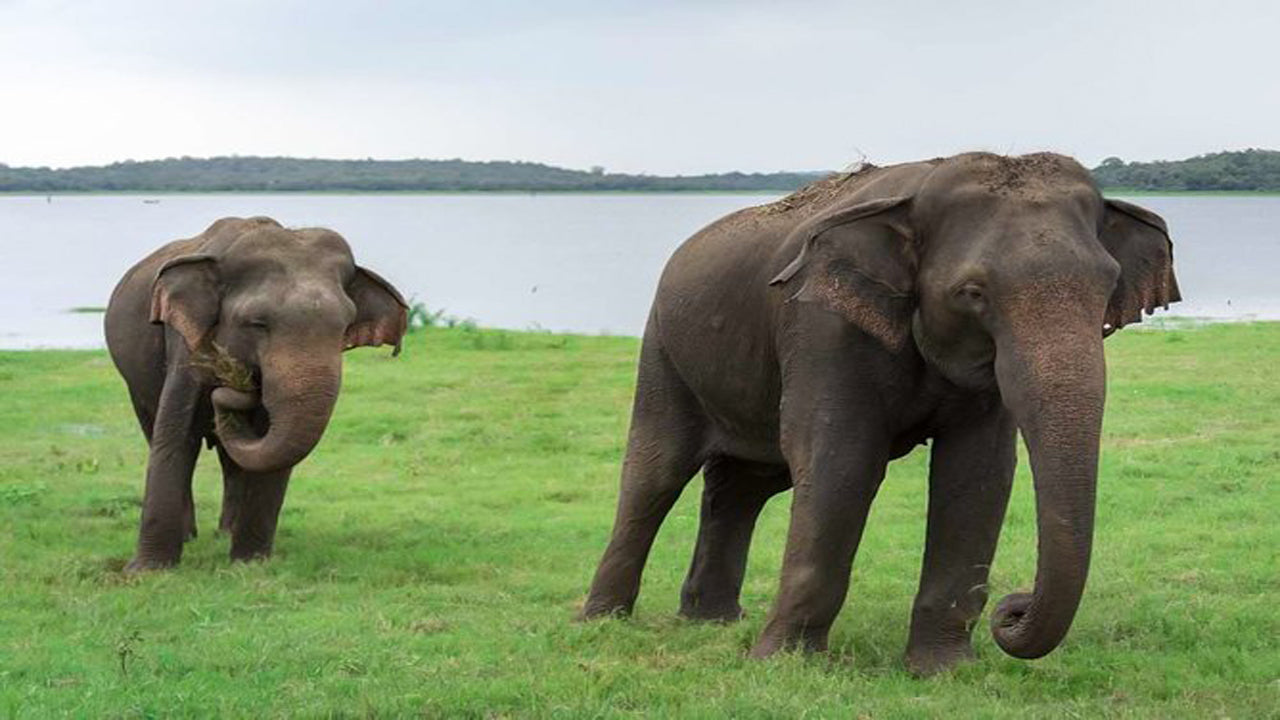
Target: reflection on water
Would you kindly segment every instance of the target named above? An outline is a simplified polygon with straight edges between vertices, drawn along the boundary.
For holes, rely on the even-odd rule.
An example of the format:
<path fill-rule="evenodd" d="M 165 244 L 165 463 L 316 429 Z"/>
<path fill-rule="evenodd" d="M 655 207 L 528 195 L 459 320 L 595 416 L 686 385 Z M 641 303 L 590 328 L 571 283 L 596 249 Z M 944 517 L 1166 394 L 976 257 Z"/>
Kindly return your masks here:
<path fill-rule="evenodd" d="M 386 276 L 407 295 L 454 316 L 473 319 L 485 326 L 594 333 L 640 334 L 662 264 L 677 245 L 698 228 L 731 210 L 772 200 L 777 195 L 216 195 L 112 196 L 0 197 L 0 348 L 102 346 L 101 314 L 67 312 L 70 308 L 103 307 L 123 270 L 166 241 L 196 234 L 214 220 L 227 215 L 269 215 L 288 225 L 329 226 L 348 237 L 359 261 Z M 1155 196 L 1130 199 L 1164 216 L 1173 232 L 1177 270 L 1185 301 L 1171 308 L 1171 314 L 1229 319 L 1280 319 L 1280 197 Z"/>

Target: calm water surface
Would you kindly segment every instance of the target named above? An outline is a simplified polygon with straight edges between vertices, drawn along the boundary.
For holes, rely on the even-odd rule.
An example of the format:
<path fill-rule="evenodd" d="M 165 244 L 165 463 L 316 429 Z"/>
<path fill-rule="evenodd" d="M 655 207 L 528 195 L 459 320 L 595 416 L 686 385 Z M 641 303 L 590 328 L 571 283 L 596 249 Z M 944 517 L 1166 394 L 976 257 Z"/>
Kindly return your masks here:
<path fill-rule="evenodd" d="M 637 335 L 641 332 L 658 275 L 669 254 L 694 231 L 728 211 L 773 200 L 778 195 L 212 195 L 0 197 L 0 348 L 102 346 L 101 314 L 68 312 L 75 307 L 104 307 L 115 283 L 129 266 L 164 242 L 197 234 L 220 216 L 270 215 L 287 225 L 332 227 L 351 241 L 358 262 L 384 275 L 407 296 L 452 315 L 493 327 Z M 1171 315 L 1237 319 L 1280 319 L 1280 197 L 1169 196 L 1132 199 L 1165 217 L 1173 233 L 1177 271 L 1186 301 L 1173 307 Z"/>

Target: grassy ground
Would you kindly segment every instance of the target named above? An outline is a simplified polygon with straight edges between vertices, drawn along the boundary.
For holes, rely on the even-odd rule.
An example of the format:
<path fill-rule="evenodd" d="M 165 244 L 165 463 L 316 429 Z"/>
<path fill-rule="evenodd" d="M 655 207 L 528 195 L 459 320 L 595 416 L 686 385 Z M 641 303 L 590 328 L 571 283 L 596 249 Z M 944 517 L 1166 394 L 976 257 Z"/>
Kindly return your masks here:
<path fill-rule="evenodd" d="M 744 657 L 774 594 L 789 501 L 775 499 L 761 520 L 744 596 L 749 618 L 735 626 L 697 625 L 676 620 L 677 595 L 696 531 L 697 482 L 681 499 L 656 543 L 635 619 L 571 624 L 611 524 L 637 341 L 451 329 L 415 334 L 398 360 L 367 349 L 350 354 L 341 402 L 324 442 L 296 473 L 272 562 L 230 566 L 226 540 L 213 533 L 220 493 L 215 459 L 206 452 L 195 480 L 201 534 L 177 570 L 132 578 L 120 574 L 135 538 L 145 448 L 114 370 L 102 352 L 8 352 L 0 360 L 0 717 L 354 716 L 1037 717 L 1280 717 L 1279 524 L 1280 472 L 1280 325 L 1234 325 L 1159 332 L 1125 331 L 1109 341 L 1110 395 L 1103 454 L 1096 559 L 1084 606 L 1065 645 L 1046 659 L 1027 663 L 1003 656 L 980 625 L 977 661 L 948 677 L 919 682 L 906 674 L 900 661 L 922 545 L 925 453 L 896 462 L 880 494 L 856 565 L 853 588 L 826 657 L 749 662 Z M 992 578 L 992 596 L 1030 584 L 1035 538 L 1030 481 L 1021 471 Z"/>

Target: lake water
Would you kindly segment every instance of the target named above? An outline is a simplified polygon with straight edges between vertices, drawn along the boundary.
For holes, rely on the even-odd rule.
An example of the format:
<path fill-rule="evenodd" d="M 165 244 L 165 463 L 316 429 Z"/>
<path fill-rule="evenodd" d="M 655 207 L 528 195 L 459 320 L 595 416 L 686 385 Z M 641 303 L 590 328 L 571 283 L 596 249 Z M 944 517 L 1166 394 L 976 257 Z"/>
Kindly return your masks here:
<path fill-rule="evenodd" d="M 535 194 L 527 195 L 209 195 L 0 197 L 0 348 L 102 346 L 101 314 L 69 312 L 74 307 L 104 307 L 115 283 L 129 266 L 158 246 L 172 239 L 196 235 L 220 216 L 270 215 L 288 226 L 330 226 L 351 242 L 358 262 L 384 275 L 407 297 L 489 327 L 638 335 L 643 327 L 656 281 L 667 256 L 692 232 L 731 210 L 776 199 L 776 195 L 579 195 Z M 1280 197 L 1152 196 L 1133 200 L 1165 217 L 1173 233 L 1177 270 L 1185 301 L 1173 307 L 1169 315 L 1229 319 L 1280 319 Z"/>

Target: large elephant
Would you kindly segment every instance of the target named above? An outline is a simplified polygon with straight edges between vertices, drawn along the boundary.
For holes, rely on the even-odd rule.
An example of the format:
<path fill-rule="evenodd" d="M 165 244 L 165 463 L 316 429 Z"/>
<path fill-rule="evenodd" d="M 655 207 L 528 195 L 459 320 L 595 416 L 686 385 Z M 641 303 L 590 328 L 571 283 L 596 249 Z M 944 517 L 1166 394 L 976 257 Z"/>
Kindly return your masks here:
<path fill-rule="evenodd" d="M 761 507 L 773 495 L 795 486 L 778 597 L 751 655 L 762 658 L 785 648 L 825 650 L 829 629 L 845 598 L 852 563 L 870 505 L 889 462 L 931 439 L 927 540 L 906 652 L 908 667 L 918 674 L 936 673 L 972 655 L 971 630 L 985 603 L 988 574 L 1009 497 L 1018 429 L 1025 438 L 1034 478 L 1039 536 L 1035 590 L 1004 597 L 990 619 L 995 640 L 1008 654 L 1029 659 L 1049 654 L 1064 638 L 1080 603 L 1089 567 L 1104 389 L 1103 336 L 1179 298 L 1167 228 L 1159 216 L 1131 204 L 1102 198 L 1086 169 L 1067 157 L 1047 153 L 1014 157 L 974 153 L 841 175 L 819 181 L 776 203 L 733 213 L 697 233 L 676 251 L 663 273 L 644 336 L 633 414 L 614 529 L 581 614 L 585 617 L 630 612 L 638 595 L 642 569 L 660 523 L 690 478 L 701 468 L 705 477 L 699 533 L 681 599 L 681 613 L 692 618 L 735 620 L 751 534 Z"/>
<path fill-rule="evenodd" d="M 398 352 L 408 316 L 404 299 L 386 280 L 355 264 L 346 240 L 326 229 L 287 229 L 268 217 L 220 219 L 197 237 L 168 243 L 130 269 L 113 292 L 105 318 L 106 339 L 112 358 L 127 383 L 132 403 L 150 447 L 138 547 L 128 570 L 166 567 L 179 562 L 184 542 L 196 535 L 191 479 L 202 440 L 217 448 L 224 476 L 224 495 L 220 528 L 230 534 L 232 560 L 269 556 L 291 469 L 314 449 L 327 425 L 339 391 L 344 348 L 393 344 Z"/>

